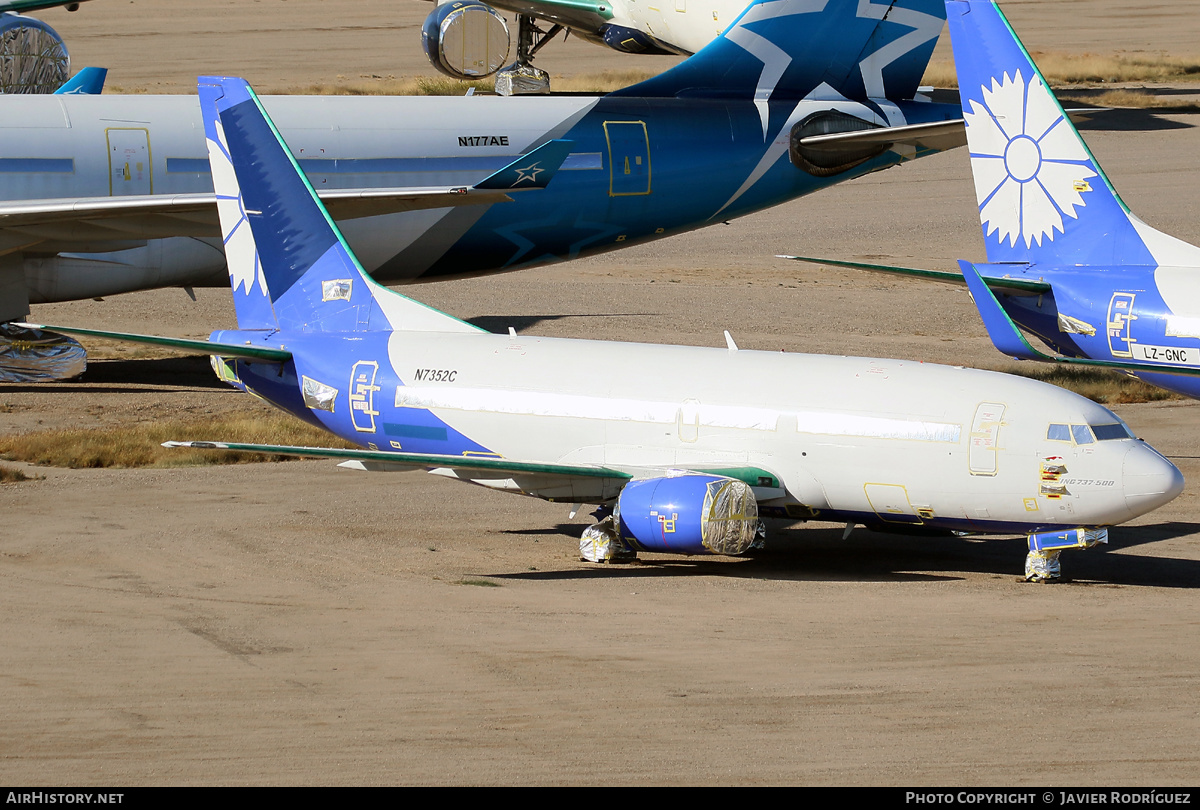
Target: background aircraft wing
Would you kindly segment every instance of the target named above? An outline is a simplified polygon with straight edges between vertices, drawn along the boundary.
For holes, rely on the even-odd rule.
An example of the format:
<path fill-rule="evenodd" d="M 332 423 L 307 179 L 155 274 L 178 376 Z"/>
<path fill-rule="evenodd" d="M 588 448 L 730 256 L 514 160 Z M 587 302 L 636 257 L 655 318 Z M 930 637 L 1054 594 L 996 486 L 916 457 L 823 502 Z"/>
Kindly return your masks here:
<path fill-rule="evenodd" d="M 953 272 L 919 269 L 885 265 L 787 255 L 781 255 L 776 257 L 809 263 L 858 269 L 906 276 L 959 285 L 967 285 L 967 281 L 962 274 Z M 981 277 L 990 288 L 999 289 L 1010 294 L 1018 294 L 1037 295 L 1051 292 L 1051 285 L 1045 282 L 997 276 Z"/>
<path fill-rule="evenodd" d="M 0 254 L 48 241 L 76 242 L 97 239 L 149 239 L 174 236 L 221 237 L 214 192 L 171 195 L 140 195 L 17 201 L 0 203 Z M 407 211 L 512 202 L 510 193 L 544 189 L 553 178 L 570 151 L 573 141 L 553 140 L 517 158 L 473 186 L 367 188 L 323 190 L 317 193 L 334 219 L 352 219 Z"/>

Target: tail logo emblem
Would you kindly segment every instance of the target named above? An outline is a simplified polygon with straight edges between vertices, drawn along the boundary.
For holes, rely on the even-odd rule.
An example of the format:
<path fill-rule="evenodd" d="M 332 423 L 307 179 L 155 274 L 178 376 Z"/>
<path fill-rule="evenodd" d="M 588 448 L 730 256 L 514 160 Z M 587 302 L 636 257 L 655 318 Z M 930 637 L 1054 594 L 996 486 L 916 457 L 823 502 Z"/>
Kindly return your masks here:
<path fill-rule="evenodd" d="M 376 429 L 375 418 L 379 413 L 374 406 L 374 393 L 381 389 L 374 383 L 380 365 L 373 361 L 357 361 L 351 370 L 351 382 L 349 399 L 351 410 L 351 420 L 357 432 L 375 433 Z"/>
<path fill-rule="evenodd" d="M 1021 238 L 1028 249 L 1035 242 L 1040 248 L 1043 237 L 1053 242 L 1055 231 L 1064 232 L 1064 217 L 1079 218 L 1076 209 L 1086 205 L 1081 193 L 1092 190 L 1086 179 L 1098 175 L 1090 166 L 1089 156 L 1039 77 L 1034 75 L 1028 85 L 1019 70 L 1011 79 L 1006 72 L 1000 82 L 993 78 L 990 87 L 981 86 L 982 100 L 970 99 L 970 111 L 963 109 L 981 219 L 988 237 L 996 232 L 998 241 L 1008 240 L 1011 247 Z"/>

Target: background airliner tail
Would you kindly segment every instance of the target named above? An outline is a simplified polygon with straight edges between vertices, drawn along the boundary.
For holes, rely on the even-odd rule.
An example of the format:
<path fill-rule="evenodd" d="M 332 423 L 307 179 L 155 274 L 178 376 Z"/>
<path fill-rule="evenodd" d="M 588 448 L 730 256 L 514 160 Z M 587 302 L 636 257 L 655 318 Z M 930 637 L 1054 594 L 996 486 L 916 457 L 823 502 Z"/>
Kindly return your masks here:
<path fill-rule="evenodd" d="M 988 259 L 991 263 L 1022 262 L 1069 265 L 1144 265 L 1178 263 L 1190 254 L 1190 264 L 1195 264 L 1200 252 L 1188 244 L 1152 229 L 1131 213 L 1116 192 L 999 8 L 989 0 L 947 0 L 946 4 L 971 161 Z"/>
<path fill-rule="evenodd" d="M 614 94 L 644 97 L 700 96 L 715 97 L 744 97 L 758 101 L 803 99 L 821 87 L 823 93 L 861 101 L 868 98 L 911 99 L 915 93 L 945 21 L 944 0 L 761 0 L 751 4 L 725 32 L 689 59 L 660 75 Z"/>
<path fill-rule="evenodd" d="M 242 330 L 274 329 L 337 332 L 419 329 L 435 331 L 475 331 L 474 327 L 375 284 L 362 269 L 249 85 L 238 78 L 200 77 L 198 89 L 238 323 Z"/>

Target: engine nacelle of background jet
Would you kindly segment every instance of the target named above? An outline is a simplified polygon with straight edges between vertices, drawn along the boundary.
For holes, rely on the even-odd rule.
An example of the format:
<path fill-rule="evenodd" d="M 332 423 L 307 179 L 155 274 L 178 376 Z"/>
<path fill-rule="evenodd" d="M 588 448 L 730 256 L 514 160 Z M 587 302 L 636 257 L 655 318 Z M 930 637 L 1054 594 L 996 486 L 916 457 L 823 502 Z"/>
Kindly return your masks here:
<path fill-rule="evenodd" d="M 634 549 L 643 551 L 692 554 L 740 554 L 749 549 L 755 539 L 759 523 L 757 502 L 751 488 L 742 481 L 714 475 L 689 474 L 680 476 L 631 481 L 623 488 L 614 511 L 614 518 L 621 538 Z"/>
<path fill-rule="evenodd" d="M 601 29 L 600 34 L 604 44 L 615 50 L 626 53 L 639 54 L 670 55 L 681 54 L 681 51 L 668 48 L 657 40 L 642 31 L 624 26 L 613 24 L 607 24 Z"/>
<path fill-rule="evenodd" d="M 48 24 L 34 18 L 8 13 L 0 14 L 0 94 L 26 94 L 53 93 L 70 77 L 69 55 L 63 40 Z"/>
<path fill-rule="evenodd" d="M 426 19 L 422 28 L 422 44 L 426 55 L 432 66 L 440 72 L 457 79 L 479 79 L 491 75 L 505 65 L 509 54 L 510 37 L 506 21 L 496 10 L 477 0 L 455 0 L 436 7 Z"/>

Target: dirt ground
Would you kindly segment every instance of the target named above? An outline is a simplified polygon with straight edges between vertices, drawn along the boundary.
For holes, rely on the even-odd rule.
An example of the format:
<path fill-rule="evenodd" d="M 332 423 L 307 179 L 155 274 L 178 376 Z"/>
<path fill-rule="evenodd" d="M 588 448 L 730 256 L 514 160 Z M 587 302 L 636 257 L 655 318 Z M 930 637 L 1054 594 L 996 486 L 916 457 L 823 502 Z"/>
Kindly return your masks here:
<path fill-rule="evenodd" d="M 1200 487 L 1200 402 L 1117 406 L 1134 430 L 1177 462 L 1190 483 L 1181 498 L 1113 533 L 1109 548 L 1063 555 L 1071 585 L 1020 584 L 1024 540 L 909 539 L 821 524 L 776 529 L 770 550 L 748 559 L 647 556 L 636 566 L 593 567 L 577 561 L 577 532 L 566 507 L 489 492 L 420 473 L 365 475 L 317 461 L 184 470 L 32 470 L 43 479 L 0 487 L 0 651 L 0 782 L 35 785 L 216 784 L 803 784 L 1080 786 L 1085 785 L 1195 785 L 1200 778 Z M 600 258 L 499 277 L 421 285 L 406 293 L 490 328 L 563 336 L 721 345 L 727 328 L 743 348 L 879 355 L 1002 368 L 964 290 L 819 268 L 772 258 L 787 252 L 947 268 L 983 254 L 966 157 L 960 150 L 856 181 L 757 216 Z M 314 54 L 344 61 L 338 71 L 405 71 L 371 62 L 412 59 L 425 2 L 97 0 L 75 14 L 45 13 L 84 61 L 113 66 L 116 85 L 180 87 L 198 72 L 263 70 L 260 81 L 323 80 Z M 259 407 L 211 378 L 204 359 L 96 361 L 82 381 L 44 386 L 0 385 L 0 432 L 67 424 L 94 425 Z M 1200 243 L 1200 116 L 1116 112 L 1084 133 L 1128 204 L 1151 225 Z M 1007 3 L 1018 32 L 1091 48 L 1138 47 L 1184 53 L 1198 26 L 1182 4 L 1156 3 L 1135 15 L 1116 1 Z M 38 321 L 195 336 L 233 324 L 228 292 L 171 290 L 35 308 Z M 581 63 L 620 67 L 621 58 L 575 42 Z"/>

